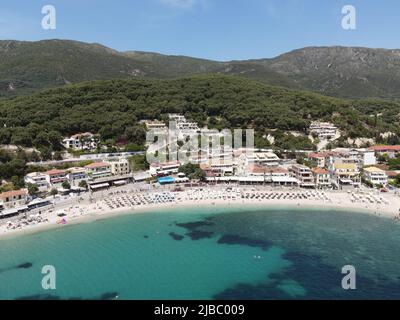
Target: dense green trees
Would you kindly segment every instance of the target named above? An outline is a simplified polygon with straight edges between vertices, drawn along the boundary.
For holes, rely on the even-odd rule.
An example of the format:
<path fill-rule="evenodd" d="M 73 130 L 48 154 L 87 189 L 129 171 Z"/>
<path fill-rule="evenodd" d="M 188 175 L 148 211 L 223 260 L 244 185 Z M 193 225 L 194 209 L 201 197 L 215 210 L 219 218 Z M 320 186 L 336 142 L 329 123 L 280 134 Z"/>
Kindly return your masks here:
<path fill-rule="evenodd" d="M 32 161 L 32 157 L 36 157 L 35 153 L 27 153 L 21 150 L 13 152 L 0 149 L 0 185 L 3 180 L 12 182 L 5 189 L 18 189 L 24 187 L 24 176 L 27 172 L 27 162 Z M 1 191 L 5 191 L 4 189 Z"/>
<path fill-rule="evenodd" d="M 148 169 L 149 167 L 149 165 L 146 159 L 146 156 L 142 155 L 135 155 L 128 158 L 130 164 L 131 170 L 135 172 L 136 171 L 143 171 Z"/>
<path fill-rule="evenodd" d="M 354 137 L 358 136 L 375 137 L 377 132 L 391 131 L 399 135 L 400 131 L 397 116 L 400 108 L 399 104 L 375 101 L 362 102 L 341 100 L 310 93 L 269 86 L 255 81 L 225 76 L 199 76 L 190 78 L 171 80 L 118 80 L 89 82 L 45 91 L 28 96 L 0 102 L 0 143 L 12 143 L 23 146 L 35 146 L 49 156 L 49 152 L 60 150 L 60 142 L 62 136 L 89 131 L 100 134 L 102 141 L 125 139 L 130 144 L 140 146 L 144 144 L 145 132 L 139 121 L 145 119 L 166 119 L 165 114 L 175 112 L 185 114 L 187 118 L 211 127 L 220 129 L 224 128 L 249 127 L 256 129 L 258 135 L 262 135 L 266 129 L 294 130 L 306 133 L 311 121 L 317 119 L 334 121 L 348 136 Z M 376 115 L 381 103 L 383 113 Z M 309 144 L 304 141 L 299 144 Z"/>
<path fill-rule="evenodd" d="M 179 168 L 179 172 L 183 173 L 190 179 L 200 180 L 204 180 L 206 176 L 204 171 L 201 169 L 199 165 L 189 163 L 189 164 L 184 165 Z"/>

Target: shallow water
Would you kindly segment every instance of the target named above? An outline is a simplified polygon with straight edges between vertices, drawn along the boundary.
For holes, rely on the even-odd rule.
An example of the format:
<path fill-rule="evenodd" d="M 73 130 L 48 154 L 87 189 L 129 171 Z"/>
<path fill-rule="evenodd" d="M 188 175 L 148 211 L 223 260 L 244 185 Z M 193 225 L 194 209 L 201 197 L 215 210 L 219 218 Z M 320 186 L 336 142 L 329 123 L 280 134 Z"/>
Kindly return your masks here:
<path fill-rule="evenodd" d="M 117 297 L 123 299 L 320 299 L 400 298 L 400 225 L 389 220 L 365 214 L 323 210 L 303 210 L 264 208 L 198 208 L 130 215 L 57 229 L 0 241 L 0 299 L 111 299 Z M 344 265 L 353 265 L 357 271 L 357 290 L 346 291 L 341 288 L 342 275 L 341 270 Z M 53 265 L 56 269 L 56 290 L 44 290 L 41 286 L 42 277 L 41 270 L 44 265 Z"/>

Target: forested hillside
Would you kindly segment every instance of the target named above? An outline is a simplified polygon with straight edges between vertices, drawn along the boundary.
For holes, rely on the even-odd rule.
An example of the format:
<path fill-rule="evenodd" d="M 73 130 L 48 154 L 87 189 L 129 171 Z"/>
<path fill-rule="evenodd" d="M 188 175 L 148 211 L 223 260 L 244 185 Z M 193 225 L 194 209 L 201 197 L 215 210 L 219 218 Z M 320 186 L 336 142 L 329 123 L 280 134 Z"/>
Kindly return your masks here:
<path fill-rule="evenodd" d="M 173 80 L 118 80 L 87 82 L 44 91 L 31 95 L 0 102 L 0 144 L 10 143 L 24 146 L 49 147 L 56 148 L 61 136 L 87 131 L 99 132 L 103 140 L 124 138 L 133 143 L 140 145 L 144 142 L 144 131 L 139 121 L 145 119 L 166 119 L 167 113 L 183 113 L 190 119 L 197 121 L 202 125 L 219 128 L 253 127 L 260 137 L 276 129 L 279 135 L 280 130 L 291 130 L 306 132 L 312 120 L 330 120 L 339 126 L 348 137 L 375 137 L 381 132 L 390 131 L 399 134 L 398 117 L 400 108 L 398 104 L 373 100 L 369 101 L 352 101 L 326 97 L 316 94 L 270 86 L 251 80 L 225 76 L 200 76 Z"/>

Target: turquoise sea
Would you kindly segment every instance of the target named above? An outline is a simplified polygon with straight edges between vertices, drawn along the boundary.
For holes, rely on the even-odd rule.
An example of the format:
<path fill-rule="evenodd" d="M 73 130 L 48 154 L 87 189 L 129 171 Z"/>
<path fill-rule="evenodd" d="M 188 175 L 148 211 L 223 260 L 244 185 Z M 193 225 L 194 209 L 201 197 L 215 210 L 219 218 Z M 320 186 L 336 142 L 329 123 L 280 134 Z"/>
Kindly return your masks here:
<path fill-rule="evenodd" d="M 66 226 L 62 228 L 0 241 L 0 299 L 120 299 L 363 299 L 400 299 L 400 224 L 387 219 L 360 213 L 325 210 L 285 209 L 254 207 L 238 208 L 194 207 L 192 208 L 122 216 L 83 224 Z M 340 272 L 345 265 L 353 265 L 357 272 L 357 290 L 343 290 L 341 284 L 344 275 Z M 56 271 L 56 290 L 44 290 L 41 285 L 42 276 L 41 270 L 44 265 L 53 265 Z"/>

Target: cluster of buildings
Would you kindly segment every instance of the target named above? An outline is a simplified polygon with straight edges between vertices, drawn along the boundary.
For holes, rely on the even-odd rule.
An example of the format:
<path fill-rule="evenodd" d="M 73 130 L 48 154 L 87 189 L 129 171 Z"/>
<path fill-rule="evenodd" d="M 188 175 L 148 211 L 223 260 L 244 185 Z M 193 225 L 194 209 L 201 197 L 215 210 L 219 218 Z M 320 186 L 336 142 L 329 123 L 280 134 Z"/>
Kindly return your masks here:
<path fill-rule="evenodd" d="M 317 136 L 319 140 L 331 140 L 335 138 L 339 133 L 339 131 L 337 127 L 331 123 L 325 122 L 312 122 L 310 128 L 310 133 Z"/>
<path fill-rule="evenodd" d="M 400 147 L 392 146 L 378 146 L 367 149 L 350 149 L 340 148 L 334 150 L 308 154 L 308 166 L 298 164 L 287 160 L 281 159 L 271 150 L 248 150 L 244 149 L 234 150 L 225 147 L 215 150 L 209 148 L 195 152 L 194 156 L 189 158 L 192 163 L 197 163 L 206 172 L 207 182 L 236 182 L 240 184 L 264 184 L 297 186 L 307 188 L 327 188 L 360 187 L 363 181 L 375 185 L 388 185 L 388 176 L 385 171 L 377 167 L 376 155 L 385 153 L 394 156 L 400 151 Z M 325 122 L 313 122 L 309 131 L 321 140 L 329 140 L 337 138 L 340 133 L 337 127 L 331 123 Z M 170 114 L 169 119 L 176 122 L 179 135 L 178 139 L 199 132 L 197 123 L 188 122 L 184 116 L 176 114 Z M 170 175 L 176 175 L 182 163 L 175 162 L 151 164 L 149 173 L 153 176 L 164 177 Z M 167 129 L 161 122 L 149 122 L 146 126 L 163 130 Z"/>
<path fill-rule="evenodd" d="M 210 152 L 199 160 L 199 164 L 206 174 L 206 180 L 211 183 L 259 184 L 277 186 L 295 186 L 305 188 L 336 189 L 360 187 L 363 182 L 377 186 L 387 186 L 389 178 L 388 173 L 384 170 L 377 167 L 376 155 L 374 149 L 347 149 L 341 148 L 335 150 L 309 154 L 306 160 L 307 165 L 298 164 L 291 160 L 280 159 L 272 150 L 265 150 L 261 151 L 244 149 L 238 150 L 231 150 L 230 156 L 226 157 L 226 151 L 222 151 L 221 154 Z M 178 162 L 151 164 L 149 173 L 153 176 L 163 177 L 177 174 L 182 163 Z"/>
<path fill-rule="evenodd" d="M 44 199 L 38 198 L 31 201 L 29 194 L 27 189 L 21 189 L 5 192 L 0 194 L 0 219 L 11 217 L 19 214 L 28 212 L 30 210 L 50 205 L 51 203 L 48 199 Z"/>
<path fill-rule="evenodd" d="M 308 154 L 304 162 L 306 165 L 299 164 L 294 160 L 282 159 L 272 150 L 261 150 L 241 148 L 236 149 L 226 146 L 222 146 L 215 150 L 210 146 L 193 153 L 188 157 L 188 161 L 198 164 L 205 173 L 207 183 L 231 183 L 251 185 L 258 184 L 276 186 L 292 186 L 305 188 L 338 189 L 346 187 L 359 187 L 363 182 L 373 186 L 386 186 L 390 178 L 396 176 L 397 172 L 388 172 L 378 167 L 376 156 L 385 154 L 390 157 L 396 157 L 400 152 L 400 146 L 376 146 L 366 149 L 347 149 L 343 148 L 315 153 Z M 128 183 L 132 181 L 143 181 L 150 178 L 157 178 L 160 184 L 188 182 L 188 178 L 183 174 L 179 172 L 179 168 L 186 163 L 179 161 L 173 161 L 165 163 L 151 163 L 148 172 L 132 173 L 128 158 L 129 154 L 121 154 L 114 158 L 89 155 L 94 162 L 83 167 L 76 167 L 65 170 L 53 169 L 46 172 L 33 172 L 25 175 L 25 183 L 35 185 L 40 192 L 46 193 L 53 189 L 57 189 L 61 193 L 65 192 L 82 191 L 83 180 L 90 190 L 94 191 Z M 31 205 L 27 189 L 0 193 L 0 219 L 3 213 L 9 214 L 9 210 L 24 210 Z M 97 135 L 88 132 L 71 136 L 63 140 L 64 148 L 78 150 L 92 150 L 97 148 L 99 139 Z M 178 140 L 183 140 L 188 136 L 202 132 L 197 123 L 188 121 L 183 115 L 175 114 L 169 114 L 169 122 L 175 122 L 178 133 Z M 313 122 L 310 131 L 322 140 L 334 139 L 339 133 L 337 128 L 329 123 Z M 148 130 L 165 133 L 169 130 L 161 120 L 143 121 Z M 215 132 L 216 138 L 221 138 L 221 133 Z M 70 188 L 64 189 L 68 182 Z M 35 206 L 40 204 L 33 202 Z"/>
<path fill-rule="evenodd" d="M 176 122 L 176 127 L 178 131 L 178 137 L 182 138 L 193 133 L 200 133 L 200 129 L 197 122 L 191 122 L 186 119 L 185 116 L 178 114 L 170 114 L 169 117 L 169 121 L 172 122 Z"/>
<path fill-rule="evenodd" d="M 82 133 L 76 134 L 70 137 L 67 137 L 63 139 L 62 144 L 66 149 L 71 149 L 76 151 L 80 150 L 85 151 L 89 151 L 97 149 L 99 142 L 99 136 L 95 134 L 88 132 L 84 133 Z"/>
<path fill-rule="evenodd" d="M 82 190 L 79 186 L 82 181 L 86 181 L 89 185 L 93 184 L 100 179 L 129 175 L 131 171 L 128 159 L 124 158 L 118 158 L 113 160 L 109 160 L 106 162 L 95 162 L 83 167 L 79 167 L 71 168 L 66 170 L 54 169 L 44 172 L 34 172 L 30 173 L 25 176 L 25 184 L 32 184 L 37 186 L 40 192 L 46 192 L 52 189 L 57 189 L 63 192 L 63 183 L 68 182 L 72 190 Z"/>

